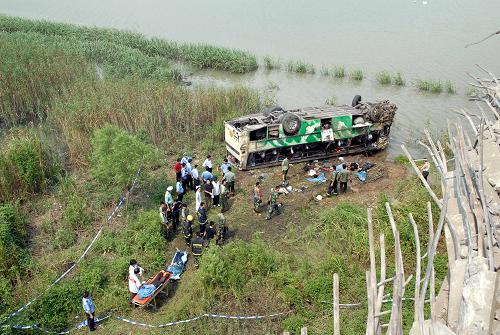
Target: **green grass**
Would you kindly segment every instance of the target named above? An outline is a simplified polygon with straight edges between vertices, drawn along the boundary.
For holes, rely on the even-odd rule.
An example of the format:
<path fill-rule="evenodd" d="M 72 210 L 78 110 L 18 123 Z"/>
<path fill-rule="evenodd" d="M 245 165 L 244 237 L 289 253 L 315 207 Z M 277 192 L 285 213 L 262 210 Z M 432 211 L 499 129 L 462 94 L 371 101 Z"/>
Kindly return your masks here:
<path fill-rule="evenodd" d="M 455 85 L 451 82 L 450 81 L 446 81 L 444 84 L 445 89 L 448 94 L 456 94 L 456 89 Z"/>
<path fill-rule="evenodd" d="M 287 71 L 290 72 L 308 74 L 314 74 L 315 70 L 314 65 L 298 60 L 300 61 L 289 61 L 287 64 Z"/>
<path fill-rule="evenodd" d="M 391 74 L 387 71 L 382 71 L 378 73 L 377 72 L 376 78 L 377 82 L 382 85 L 390 85 L 392 81 Z"/>
<path fill-rule="evenodd" d="M 349 77 L 354 80 L 359 81 L 363 80 L 364 78 L 364 74 L 363 70 L 359 69 L 354 69 L 349 73 Z"/>
<path fill-rule="evenodd" d="M 344 78 L 346 74 L 346 71 L 344 66 L 342 65 L 338 66 L 334 66 L 333 70 L 333 74 L 335 78 Z"/>

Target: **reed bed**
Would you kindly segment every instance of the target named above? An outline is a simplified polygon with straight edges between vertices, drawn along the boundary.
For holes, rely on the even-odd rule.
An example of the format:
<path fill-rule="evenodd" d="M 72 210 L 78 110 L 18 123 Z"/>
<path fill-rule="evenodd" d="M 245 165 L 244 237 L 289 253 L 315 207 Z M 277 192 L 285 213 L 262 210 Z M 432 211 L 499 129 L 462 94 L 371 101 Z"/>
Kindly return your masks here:
<path fill-rule="evenodd" d="M 0 31 L 15 32 L 36 33 L 48 36 L 57 36 L 67 39 L 90 43 L 107 43 L 115 48 L 124 47 L 135 50 L 147 56 L 163 58 L 170 60 L 186 62 L 198 68 L 209 68 L 238 73 L 243 73 L 255 70 L 258 66 L 255 56 L 246 51 L 203 44 L 178 43 L 157 38 L 148 38 L 141 34 L 113 29 L 80 26 L 71 24 L 57 23 L 41 20 L 31 20 L 20 18 L 4 16 L 0 16 Z"/>
<path fill-rule="evenodd" d="M 59 129 L 65 141 L 69 159 L 75 165 L 85 164 L 87 159 L 86 155 L 87 149 L 90 145 L 89 138 L 91 134 L 105 124 L 111 124 L 135 134 L 142 133 L 152 143 L 161 148 L 168 150 L 176 145 L 183 148 L 199 146 L 203 139 L 205 146 L 218 146 L 224 135 L 223 121 L 236 116 L 253 113 L 261 109 L 258 93 L 248 88 L 238 87 L 227 89 L 213 87 L 188 89 L 174 84 L 164 84 L 157 82 L 130 78 L 125 80 L 104 81 L 93 84 L 81 83 L 69 94 L 55 104 L 49 115 L 49 121 Z"/>
<path fill-rule="evenodd" d="M 344 66 L 342 65 L 338 65 L 340 66 L 334 66 L 333 71 L 333 73 L 334 77 L 339 78 L 344 78 L 346 75 L 346 71 Z"/>
<path fill-rule="evenodd" d="M 448 94 L 456 94 L 456 88 L 454 84 L 450 81 L 446 81 L 444 85 L 445 89 Z"/>
<path fill-rule="evenodd" d="M 441 93 L 443 90 L 443 85 L 441 81 L 428 80 L 416 79 L 415 81 L 415 85 L 419 90 L 427 92 L 436 93 Z"/>
<path fill-rule="evenodd" d="M 406 82 L 401 72 L 397 72 L 397 73 L 393 75 L 392 80 L 394 85 L 399 86 L 405 86 L 406 84 Z"/>
<path fill-rule="evenodd" d="M 282 64 L 279 58 L 274 58 L 268 55 L 263 58 L 265 68 L 268 70 L 280 70 L 282 66 Z"/>
<path fill-rule="evenodd" d="M 382 85 L 390 85 L 392 81 L 391 74 L 387 71 L 382 71 L 378 73 L 377 72 L 376 78 L 377 82 Z"/>

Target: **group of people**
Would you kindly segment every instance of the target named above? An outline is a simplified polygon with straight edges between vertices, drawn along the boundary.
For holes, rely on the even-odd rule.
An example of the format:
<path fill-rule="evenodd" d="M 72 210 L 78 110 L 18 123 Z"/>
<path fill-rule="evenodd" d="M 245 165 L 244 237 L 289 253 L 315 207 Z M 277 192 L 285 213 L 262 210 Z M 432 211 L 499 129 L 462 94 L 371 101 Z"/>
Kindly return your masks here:
<path fill-rule="evenodd" d="M 351 172 L 358 167 L 352 165 L 357 163 L 348 164 L 346 163 L 343 163 L 330 167 L 331 173 L 330 177 L 328 181 L 328 185 L 327 196 L 335 195 L 339 195 L 339 191 L 344 193 L 348 191 L 347 190 L 348 182 L 352 182 Z"/>

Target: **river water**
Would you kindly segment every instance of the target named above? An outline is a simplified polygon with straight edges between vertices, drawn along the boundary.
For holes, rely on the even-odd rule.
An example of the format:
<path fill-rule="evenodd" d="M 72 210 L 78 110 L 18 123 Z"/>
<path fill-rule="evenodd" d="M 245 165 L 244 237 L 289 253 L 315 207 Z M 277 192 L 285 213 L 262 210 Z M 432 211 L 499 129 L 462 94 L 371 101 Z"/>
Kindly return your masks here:
<path fill-rule="evenodd" d="M 464 108 L 476 110 L 475 104 L 468 101 L 466 95 L 470 81 L 465 72 L 481 73 L 473 64 L 477 63 L 500 75 L 500 35 L 466 49 L 465 44 L 479 40 L 500 28 L 500 0 L 370 0 L 360 1 L 322 0 L 255 0 L 251 1 L 233 0 L 104 0 L 0 0 L 0 12 L 10 15 L 72 23 L 127 29 L 172 40 L 191 42 L 202 42 L 248 50 L 261 57 L 268 55 L 284 60 L 303 60 L 314 64 L 318 70 L 316 75 L 290 73 L 261 69 L 253 73 L 236 75 L 212 71 L 201 71 L 194 73 L 191 79 L 195 84 L 213 83 L 227 86 L 237 84 L 250 85 L 273 97 L 286 108 L 324 104 L 327 98 L 336 97 L 337 103 L 350 103 L 354 94 L 360 94 L 366 100 L 390 99 L 400 107 L 392 131 L 392 143 L 389 150 L 392 155 L 400 152 L 399 143 L 412 142 L 421 135 L 420 129 L 428 125 L 435 133 L 446 127 L 446 119 L 455 120 L 453 109 Z M 410 83 L 416 78 L 453 81 L 457 88 L 457 94 L 435 94 L 418 92 Z M 319 72 L 321 66 L 345 65 L 347 70 L 360 67 L 367 76 L 362 82 L 324 77 Z M 403 73 L 407 81 L 407 87 L 381 86 L 375 80 L 376 73 L 382 70 Z"/>

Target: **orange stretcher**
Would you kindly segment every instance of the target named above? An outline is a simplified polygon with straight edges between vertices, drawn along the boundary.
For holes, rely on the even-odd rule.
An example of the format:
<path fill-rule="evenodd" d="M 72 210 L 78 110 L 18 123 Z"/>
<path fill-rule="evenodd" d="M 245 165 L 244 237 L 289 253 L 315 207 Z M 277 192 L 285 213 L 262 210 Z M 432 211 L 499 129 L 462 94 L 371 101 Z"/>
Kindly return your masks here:
<path fill-rule="evenodd" d="M 156 281 L 160 283 L 156 287 L 155 285 L 155 290 L 153 294 L 145 298 L 141 299 L 138 294 L 133 298 L 133 304 L 140 307 L 146 307 L 151 304 L 156 308 L 156 302 L 155 298 L 166 288 L 172 275 L 172 273 L 162 270 L 150 278 L 148 280 L 145 284 L 149 285 Z"/>

